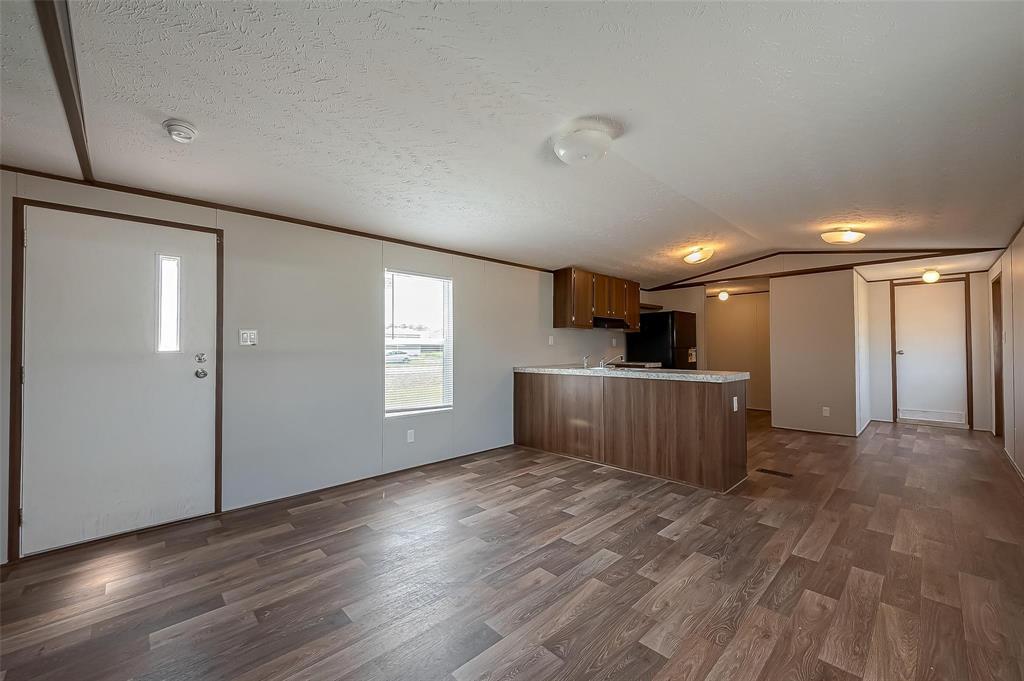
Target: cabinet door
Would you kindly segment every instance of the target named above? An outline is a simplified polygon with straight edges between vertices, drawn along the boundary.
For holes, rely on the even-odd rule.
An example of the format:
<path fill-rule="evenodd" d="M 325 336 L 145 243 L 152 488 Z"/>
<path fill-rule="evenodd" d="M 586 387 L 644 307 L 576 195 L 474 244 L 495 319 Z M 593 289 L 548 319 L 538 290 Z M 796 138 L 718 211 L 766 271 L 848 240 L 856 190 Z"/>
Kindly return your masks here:
<path fill-rule="evenodd" d="M 624 319 L 626 315 L 627 281 L 615 278 L 611 278 L 610 295 L 610 316 L 619 319 Z"/>
<path fill-rule="evenodd" d="M 627 323 L 627 331 L 638 331 L 640 326 L 640 287 L 638 282 L 628 281 L 626 287 L 625 319 Z"/>
<path fill-rule="evenodd" d="M 578 328 L 592 328 L 594 312 L 594 274 L 574 267 L 572 271 L 572 295 L 573 309 L 571 326 Z"/>
<path fill-rule="evenodd" d="M 611 278 L 605 275 L 598 274 L 594 274 L 594 291 L 593 295 L 594 305 L 594 316 L 605 317 L 610 316 L 611 308 Z"/>

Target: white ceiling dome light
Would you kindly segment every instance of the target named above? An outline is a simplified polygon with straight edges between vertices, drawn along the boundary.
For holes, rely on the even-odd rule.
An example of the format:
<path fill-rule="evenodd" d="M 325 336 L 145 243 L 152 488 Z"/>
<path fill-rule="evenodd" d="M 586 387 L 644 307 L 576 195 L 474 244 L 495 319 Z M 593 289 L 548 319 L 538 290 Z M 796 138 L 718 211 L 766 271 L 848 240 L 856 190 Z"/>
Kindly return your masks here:
<path fill-rule="evenodd" d="M 552 146 L 555 153 L 561 161 L 568 165 L 592 165 L 604 158 L 610 148 L 613 138 L 611 131 L 597 122 L 590 120 L 576 122 L 570 126 L 566 132 L 556 135 L 552 140 Z"/>
<path fill-rule="evenodd" d="M 714 253 L 714 249 L 706 247 L 695 247 L 682 258 L 687 264 L 698 264 L 706 261 L 712 257 Z"/>
<path fill-rule="evenodd" d="M 162 126 L 173 141 L 183 144 L 188 144 L 192 142 L 198 134 L 198 130 L 191 124 L 185 121 L 177 119 L 168 119 L 163 122 Z"/>
<path fill-rule="evenodd" d="M 941 276 L 939 272 L 935 270 L 926 270 L 922 275 L 922 279 L 925 283 L 929 283 L 929 284 L 938 282 Z"/>
<path fill-rule="evenodd" d="M 823 241 L 832 245 L 848 245 L 857 243 L 865 237 L 865 233 L 848 228 L 834 230 L 825 232 L 820 235 Z"/>
<path fill-rule="evenodd" d="M 719 292 L 717 296 L 720 301 L 726 301 L 729 299 L 730 295 L 727 291 L 724 290 Z"/>

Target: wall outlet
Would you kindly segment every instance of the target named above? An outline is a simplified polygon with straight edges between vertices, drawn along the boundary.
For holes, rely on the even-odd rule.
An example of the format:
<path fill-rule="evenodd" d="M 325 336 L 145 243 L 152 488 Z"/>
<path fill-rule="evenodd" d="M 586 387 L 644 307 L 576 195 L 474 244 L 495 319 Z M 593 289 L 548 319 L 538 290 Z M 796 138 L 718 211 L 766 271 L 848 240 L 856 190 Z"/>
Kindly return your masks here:
<path fill-rule="evenodd" d="M 738 412 L 738 396 L 733 396 L 732 399 L 732 411 L 734 412 Z"/>
<path fill-rule="evenodd" d="M 548 345 L 552 347 L 555 343 L 555 339 L 553 335 L 549 335 L 548 338 Z"/>
<path fill-rule="evenodd" d="M 415 440 L 415 433 L 414 429 L 410 429 L 408 430 L 407 431 L 407 443 L 413 443 Z"/>
<path fill-rule="evenodd" d="M 830 417 L 830 407 L 825 406 L 827 407 L 822 407 L 822 416 L 825 417 Z"/>
<path fill-rule="evenodd" d="M 617 339 L 616 337 L 612 337 L 611 340 L 611 345 L 612 347 L 616 347 L 617 345 Z"/>
<path fill-rule="evenodd" d="M 254 329 L 239 329 L 239 346 L 254 346 L 258 344 L 258 331 Z"/>

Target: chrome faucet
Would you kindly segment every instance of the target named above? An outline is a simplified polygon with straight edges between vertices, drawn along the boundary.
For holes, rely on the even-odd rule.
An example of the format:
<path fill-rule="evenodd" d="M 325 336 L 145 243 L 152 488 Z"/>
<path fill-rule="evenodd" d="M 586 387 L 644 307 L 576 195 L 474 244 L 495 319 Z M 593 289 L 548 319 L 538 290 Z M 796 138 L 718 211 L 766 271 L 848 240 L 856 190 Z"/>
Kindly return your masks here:
<path fill-rule="evenodd" d="M 582 363 L 584 369 L 590 368 L 589 365 L 589 361 L 592 355 L 591 354 L 587 354 L 583 356 Z"/>
<path fill-rule="evenodd" d="M 600 363 L 600 368 L 606 368 L 610 364 L 617 361 L 625 359 L 623 354 L 620 354 L 610 359 L 602 359 Z"/>

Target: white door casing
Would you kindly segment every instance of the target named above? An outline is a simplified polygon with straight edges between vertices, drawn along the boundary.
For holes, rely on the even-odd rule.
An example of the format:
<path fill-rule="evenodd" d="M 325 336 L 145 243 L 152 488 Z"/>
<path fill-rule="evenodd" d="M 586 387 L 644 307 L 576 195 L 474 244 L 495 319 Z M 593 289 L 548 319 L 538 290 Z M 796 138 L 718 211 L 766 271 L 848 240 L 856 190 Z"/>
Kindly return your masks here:
<path fill-rule="evenodd" d="M 23 511 L 21 554 L 25 555 L 214 511 L 215 462 L 217 250 L 216 234 L 28 205 L 25 210 L 24 363 L 21 500 Z M 157 353 L 158 259 L 160 254 L 180 257 L 180 351 Z M 197 362 L 196 353 L 205 353 L 206 362 Z M 206 370 L 206 378 L 196 377 L 197 369 Z"/>
<path fill-rule="evenodd" d="M 895 315 L 898 418 L 914 421 L 934 422 L 938 425 L 967 426 L 967 385 L 965 283 L 961 281 L 942 281 L 932 284 L 895 286 Z"/>

